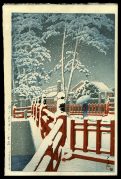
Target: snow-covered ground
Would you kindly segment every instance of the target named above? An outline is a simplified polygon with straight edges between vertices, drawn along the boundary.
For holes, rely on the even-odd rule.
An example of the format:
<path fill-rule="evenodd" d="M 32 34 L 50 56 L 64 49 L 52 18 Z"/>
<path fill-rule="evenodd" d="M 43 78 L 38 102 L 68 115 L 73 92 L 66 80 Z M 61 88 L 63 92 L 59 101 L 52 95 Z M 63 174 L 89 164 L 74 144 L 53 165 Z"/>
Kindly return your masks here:
<path fill-rule="evenodd" d="M 59 168 L 58 167 L 58 172 L 114 172 L 114 166 L 112 165 L 108 165 L 104 163 L 96 162 L 87 160 L 79 159 L 74 159 L 67 161 L 63 162 L 63 161 L 61 162 Z"/>

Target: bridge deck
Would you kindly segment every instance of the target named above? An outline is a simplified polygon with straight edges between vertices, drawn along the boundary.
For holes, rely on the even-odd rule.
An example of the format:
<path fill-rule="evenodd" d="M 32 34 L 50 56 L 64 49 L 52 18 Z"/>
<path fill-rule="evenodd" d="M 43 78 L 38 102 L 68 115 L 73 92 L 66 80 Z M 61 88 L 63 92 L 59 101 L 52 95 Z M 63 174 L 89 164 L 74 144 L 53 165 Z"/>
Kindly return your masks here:
<path fill-rule="evenodd" d="M 59 168 L 58 167 L 58 172 L 108 172 L 112 170 L 113 173 L 114 171 L 114 165 L 106 165 L 108 164 L 92 161 L 80 159 L 75 158 L 77 159 L 73 159 L 69 161 L 65 161 L 65 162 L 63 161 L 61 162 Z"/>

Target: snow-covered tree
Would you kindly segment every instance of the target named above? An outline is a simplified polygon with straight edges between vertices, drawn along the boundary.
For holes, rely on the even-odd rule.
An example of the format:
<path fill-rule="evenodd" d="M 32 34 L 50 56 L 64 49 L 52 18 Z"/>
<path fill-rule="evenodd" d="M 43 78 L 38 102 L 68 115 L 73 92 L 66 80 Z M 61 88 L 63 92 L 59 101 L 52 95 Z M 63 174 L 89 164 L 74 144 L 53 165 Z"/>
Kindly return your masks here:
<path fill-rule="evenodd" d="M 68 82 L 68 85 L 66 97 L 68 98 L 68 94 L 70 90 L 71 84 L 73 77 L 74 71 L 77 70 L 80 72 L 84 72 L 87 76 L 89 75 L 89 71 L 81 62 L 81 46 L 86 45 L 91 46 L 97 49 L 100 53 L 104 53 L 106 56 L 106 53 L 113 41 L 110 37 L 107 36 L 107 32 L 111 32 L 113 28 L 113 21 L 107 16 L 103 14 L 49 14 L 47 19 L 47 23 L 50 23 L 49 27 L 47 28 L 47 32 L 44 33 L 46 38 L 50 38 L 52 36 L 57 36 L 62 39 L 61 41 L 62 45 L 61 58 L 58 63 L 55 67 L 54 70 L 62 69 L 62 82 L 64 87 L 64 72 L 69 72 L 70 74 Z M 66 55 L 70 55 L 70 58 L 66 57 Z M 102 30 L 103 28 L 103 32 L 102 34 Z"/>
<path fill-rule="evenodd" d="M 63 37 L 62 44 L 62 57 L 59 63 L 55 66 L 55 70 L 62 68 L 62 76 L 64 76 L 64 72 L 70 72 L 70 76 L 69 76 L 67 92 L 66 96 L 68 99 L 68 94 L 70 90 L 72 80 L 74 71 L 77 70 L 80 72 L 84 72 L 87 76 L 89 75 L 89 71 L 81 62 L 81 46 L 84 45 L 88 45 L 93 47 L 97 49 L 100 53 L 104 53 L 106 55 L 107 51 L 112 43 L 113 43 L 113 40 L 108 37 L 107 36 L 107 31 L 110 32 L 113 28 L 113 21 L 105 15 L 103 14 L 90 14 L 86 15 L 82 14 L 70 14 L 63 14 L 59 15 L 52 15 L 51 17 L 51 21 L 55 23 L 49 27 L 52 35 L 52 33 L 58 35 L 59 28 L 62 29 L 63 34 L 62 39 Z M 70 50 L 68 50 L 70 43 L 74 44 L 75 42 L 75 47 L 73 44 Z M 72 58 L 70 58 L 66 57 L 67 54 L 71 54 Z M 102 28 L 103 30 L 104 28 L 106 32 L 105 34 L 104 29 L 102 34 L 102 32 Z M 62 77 L 62 81 L 64 81 L 64 77 Z M 80 60 L 79 57 L 78 57 L 80 54 Z"/>
<path fill-rule="evenodd" d="M 106 35 L 111 31 L 113 27 L 113 23 L 110 18 L 106 15 L 102 14 L 58 14 L 50 13 L 52 14 L 44 13 L 46 14 L 22 13 L 14 13 L 12 16 L 12 52 L 12 66 L 14 71 L 13 76 L 13 85 L 14 92 L 19 92 L 24 91 L 23 86 L 26 90 L 26 94 L 30 94 L 34 93 L 36 89 L 41 91 L 41 86 L 44 82 L 48 82 L 52 74 L 57 70 L 61 69 L 63 88 L 63 92 L 65 89 L 65 73 L 69 73 L 68 87 L 66 96 L 68 99 L 68 94 L 70 90 L 74 72 L 78 70 L 78 72 L 83 73 L 87 76 L 91 73 L 83 63 L 82 65 L 81 48 L 83 45 L 92 46 L 100 52 L 105 54 L 105 56 L 113 41 L 111 40 L 109 35 Z M 53 45 L 56 40 L 58 40 L 60 53 L 57 57 L 56 65 L 54 69 L 49 70 L 44 69 L 44 65 L 47 61 L 50 62 L 51 58 L 51 52 L 49 48 L 48 42 L 52 44 L 52 40 L 49 40 L 53 38 Z M 54 53 L 56 54 L 56 50 Z"/>
<path fill-rule="evenodd" d="M 70 50 L 70 41 L 74 40 L 72 39 L 74 32 L 72 25 L 75 21 L 77 14 L 49 14 L 47 19 L 46 23 L 51 23 L 51 25 L 47 28 L 47 32 L 44 32 L 45 37 L 46 39 L 51 37 L 52 36 L 58 36 L 62 39 L 61 41 L 62 45 L 61 54 L 61 58 L 55 67 L 54 70 L 55 71 L 61 68 L 62 77 L 62 81 L 63 91 L 65 91 L 65 81 L 64 74 L 65 72 L 69 72 L 71 68 L 70 69 L 70 64 L 72 67 L 72 61 L 73 61 L 71 57 L 74 56 L 73 45 Z M 75 69 L 77 69 L 81 70 L 81 68 L 79 66 L 79 60 L 76 59 L 76 62 L 74 63 Z M 69 58 L 70 56 L 70 60 L 69 62 Z M 83 72 L 83 71 L 84 70 L 80 71 Z M 67 59 L 66 57 L 67 55 Z"/>
<path fill-rule="evenodd" d="M 40 95 L 42 82 L 43 81 L 47 82 L 50 77 L 44 68 L 44 64 L 46 61 L 50 61 L 51 59 L 50 51 L 43 45 L 42 32 L 41 32 L 43 27 L 42 22 L 43 24 L 43 16 L 36 14 L 25 14 L 21 13 L 23 14 L 13 14 L 13 30 L 12 28 L 13 36 L 12 35 L 13 39 L 13 51 L 12 56 L 13 64 L 13 69 L 17 69 L 17 70 L 13 72 L 16 73 L 16 79 L 12 78 L 14 79 L 16 85 L 14 85 L 13 89 L 13 93 L 16 93 L 20 95 L 23 93 L 28 97 L 29 96 L 33 96 L 34 93 Z"/>
<path fill-rule="evenodd" d="M 91 15 L 84 15 L 76 16 L 75 20 L 70 23 L 72 23 L 71 25 L 72 29 L 75 33 L 73 35 L 73 41 L 75 38 L 75 46 L 74 57 L 72 61 L 72 66 L 68 83 L 67 93 L 66 95 L 68 99 L 68 94 L 70 90 L 72 78 L 73 77 L 73 73 L 75 69 L 74 67 L 75 65 L 77 51 L 81 50 L 77 48 L 79 44 L 81 49 L 81 47 L 82 44 L 90 45 L 94 47 L 100 52 L 104 53 L 106 55 L 107 50 L 108 50 L 110 45 L 112 45 L 113 40 L 108 38 L 107 37 L 107 36 L 101 33 L 100 32 L 101 29 L 104 28 L 108 31 L 111 31 L 113 27 L 113 23 L 108 17 L 104 15 L 90 14 Z M 83 71 L 83 69 L 80 70 Z"/>
<path fill-rule="evenodd" d="M 100 90 L 92 83 L 87 80 L 85 81 L 84 82 L 84 83 L 81 87 L 76 90 L 74 97 L 77 99 L 82 96 L 86 95 L 90 95 L 90 97 L 94 98 L 98 98 Z"/>
<path fill-rule="evenodd" d="M 69 23 L 76 17 L 72 14 L 49 14 L 47 17 L 46 23 L 50 23 L 52 24 L 48 27 L 46 32 L 44 32 L 44 34 L 43 38 L 45 37 L 47 39 L 52 36 L 57 36 L 57 35 L 61 36 L 62 40 L 61 49 L 61 58 L 59 62 L 55 68 L 55 69 L 59 69 L 61 66 L 61 70 L 62 78 L 61 76 L 62 82 L 62 87 L 64 92 L 65 90 L 65 86 L 64 69 L 64 58 L 66 51 L 65 52 L 66 39 L 69 35 L 71 32 L 67 29 L 71 28 L 69 27 Z"/>

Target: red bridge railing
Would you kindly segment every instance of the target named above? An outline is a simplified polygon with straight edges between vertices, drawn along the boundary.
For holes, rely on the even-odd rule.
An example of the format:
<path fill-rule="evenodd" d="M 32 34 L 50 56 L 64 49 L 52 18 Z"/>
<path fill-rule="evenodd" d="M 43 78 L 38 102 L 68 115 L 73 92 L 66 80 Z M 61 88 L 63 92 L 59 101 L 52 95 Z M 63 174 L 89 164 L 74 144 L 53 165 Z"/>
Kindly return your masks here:
<path fill-rule="evenodd" d="M 25 107 L 19 107 L 13 106 L 13 115 L 12 113 L 14 119 L 15 118 L 29 118 L 31 116 L 32 112 L 31 106 Z"/>
<path fill-rule="evenodd" d="M 70 131 L 71 137 L 70 135 L 71 141 L 70 146 L 72 150 L 73 151 L 78 150 L 82 150 L 84 152 L 95 152 L 96 154 L 100 154 L 102 153 L 111 155 L 109 156 L 114 156 L 115 140 L 115 121 L 113 120 L 108 124 L 103 124 L 101 120 L 97 120 L 96 123 L 88 123 L 88 120 L 85 119 L 82 123 L 75 123 L 75 120 L 72 120 L 71 123 L 71 133 Z M 104 132 L 110 134 L 110 147 L 109 151 L 102 149 L 101 142 L 102 144 L 102 132 Z M 89 132 L 96 132 L 96 148 L 94 149 L 89 148 L 88 144 L 89 142 Z M 76 144 L 76 132 L 78 131 L 82 131 L 83 133 L 82 137 L 83 142 L 83 146 L 77 148 L 75 144 Z M 93 140 L 92 138 L 91 140 Z"/>
<path fill-rule="evenodd" d="M 27 165 L 24 169 L 24 171 L 43 171 L 57 171 L 58 168 L 61 161 L 62 152 L 62 148 L 64 144 L 65 138 L 64 134 L 63 136 L 63 130 L 61 130 L 67 126 L 64 126 L 63 120 L 62 118 L 58 118 L 56 123 L 55 124 L 53 128 L 50 132 L 43 140 L 38 150 L 35 154 L 32 159 Z"/>
<path fill-rule="evenodd" d="M 114 111 L 111 112 L 109 111 L 110 107 L 110 103 L 106 103 L 108 104 L 88 104 L 88 112 L 87 114 L 91 116 L 105 116 L 109 114 L 107 113 L 114 114 Z M 22 107 L 24 108 L 14 107 L 13 110 L 13 117 L 16 118 L 24 118 L 24 113 L 26 110 L 27 114 L 27 117 L 30 117 L 32 113 L 32 115 L 36 116 L 34 117 L 36 118 L 37 111 L 39 106 L 37 105 L 39 104 L 35 104 L 30 107 Z M 81 115 L 83 114 L 82 107 L 81 105 L 73 104 L 66 104 L 65 107 L 65 111 L 70 115 Z M 48 105 L 46 108 L 51 112 L 53 113 L 56 112 L 57 108 L 55 105 Z"/>
<path fill-rule="evenodd" d="M 40 129 L 40 134 L 43 139 L 42 143 L 41 143 L 39 148 L 31 160 L 24 169 L 24 171 L 38 171 L 36 172 L 43 171 L 57 171 L 58 168 L 62 158 L 62 148 L 65 144 L 66 137 L 67 133 L 67 116 L 65 112 L 61 110 L 61 108 L 60 106 L 59 110 L 57 106 L 57 113 L 55 114 L 51 112 L 47 109 L 47 105 L 43 104 L 39 105 L 35 104 L 33 104 L 32 109 L 32 113 L 33 119 L 35 122 L 35 126 Z M 64 104 L 64 100 L 61 100 L 61 106 Z"/>
<path fill-rule="evenodd" d="M 24 118 L 26 113 L 26 117 L 32 116 L 35 123 L 35 126 L 40 129 L 40 134 L 43 140 L 38 150 L 35 154 L 32 159 L 25 168 L 24 171 L 57 171 L 57 170 L 62 159 L 62 148 L 65 144 L 65 141 L 67 137 L 67 117 L 66 112 L 70 114 L 78 114 L 76 115 L 82 114 L 82 106 L 80 105 L 65 105 L 64 99 L 62 98 L 57 100 L 57 107 L 55 106 L 47 106 L 44 102 L 44 97 L 41 102 L 41 104 L 37 103 L 32 103 L 34 104 L 30 107 L 24 108 L 19 108 L 19 109 L 15 107 L 13 109 L 13 117 L 18 118 Z M 104 124 L 101 120 L 97 120 L 97 122 L 93 123 L 88 122 L 86 119 L 81 122 L 77 123 L 75 120 L 71 120 L 70 143 L 70 147 L 73 152 L 77 150 L 81 150 L 84 152 L 94 152 L 97 154 L 102 154 L 100 153 L 109 154 L 110 156 L 114 156 L 115 150 L 114 152 L 115 136 L 115 123 L 113 119 L 110 124 Z M 91 115 L 108 115 L 109 109 L 109 103 L 105 104 L 89 104 L 88 107 L 88 114 Z M 110 134 L 110 149 L 109 151 L 105 150 L 102 149 L 102 132 L 105 132 Z M 90 148 L 88 144 L 89 142 L 89 132 L 95 132 L 96 134 L 96 145 L 95 149 Z M 82 131 L 83 133 L 83 146 L 81 147 L 77 147 L 76 144 L 76 132 L 78 131 Z M 77 159 L 80 156 L 76 156 Z M 61 110 L 64 108 L 65 111 Z M 74 156 L 75 154 L 71 155 Z"/>
<path fill-rule="evenodd" d="M 86 114 L 91 115 L 100 116 L 104 115 L 108 115 L 108 104 L 102 104 L 104 103 L 99 104 L 93 103 L 95 104 L 91 103 L 93 104 L 88 104 L 88 113 Z M 66 109 L 67 113 L 69 113 L 71 115 L 81 115 L 83 114 L 82 105 L 76 104 L 69 104 L 67 105 L 66 103 Z"/>

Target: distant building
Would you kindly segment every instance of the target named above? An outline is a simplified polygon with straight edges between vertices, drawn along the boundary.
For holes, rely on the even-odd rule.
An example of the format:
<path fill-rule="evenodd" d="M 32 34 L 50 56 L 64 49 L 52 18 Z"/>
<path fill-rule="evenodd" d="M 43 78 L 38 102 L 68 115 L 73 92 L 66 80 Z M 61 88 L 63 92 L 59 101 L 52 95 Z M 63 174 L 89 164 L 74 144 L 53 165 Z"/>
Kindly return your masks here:
<path fill-rule="evenodd" d="M 100 90 L 102 98 L 103 97 L 112 97 L 114 93 L 107 85 L 102 82 L 101 82 L 93 81 L 95 82 L 91 82 Z"/>
<path fill-rule="evenodd" d="M 110 89 L 107 85 L 102 82 L 96 81 L 92 81 L 91 83 L 95 85 L 95 88 L 96 86 L 99 90 L 101 94 L 101 97 L 104 98 L 110 97 L 114 96 L 114 91 Z M 81 87 L 84 83 L 85 82 L 81 80 L 81 81 L 72 88 L 72 92 L 76 92 L 80 87 L 81 89 Z"/>
<path fill-rule="evenodd" d="M 84 81 L 82 80 L 72 88 L 73 93 L 74 92 L 84 84 Z"/>
<path fill-rule="evenodd" d="M 59 93 L 62 89 L 61 81 L 59 79 L 57 82 L 57 85 L 51 86 L 49 87 L 45 90 L 43 90 L 43 93 L 45 93 L 47 98 L 47 104 L 56 104 L 57 98 L 58 91 Z"/>

